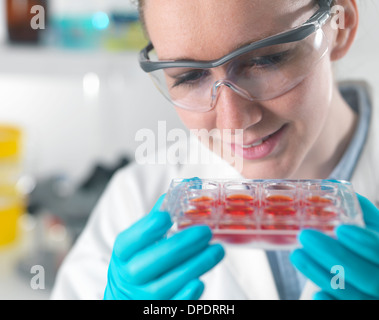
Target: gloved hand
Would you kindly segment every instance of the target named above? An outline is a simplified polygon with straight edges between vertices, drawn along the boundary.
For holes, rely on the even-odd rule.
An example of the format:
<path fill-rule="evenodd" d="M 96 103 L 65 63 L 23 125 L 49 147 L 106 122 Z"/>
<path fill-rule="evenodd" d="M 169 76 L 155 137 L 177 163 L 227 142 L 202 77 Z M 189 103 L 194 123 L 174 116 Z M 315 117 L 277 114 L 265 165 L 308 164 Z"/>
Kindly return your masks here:
<path fill-rule="evenodd" d="M 211 231 L 207 226 L 190 227 L 168 238 L 164 236 L 172 225 L 169 213 L 159 211 L 164 195 L 159 199 L 150 213 L 129 228 L 119 234 L 115 242 L 108 270 L 108 280 L 103 299 L 153 300 L 158 299 L 166 300 L 170 299 L 191 300 L 199 299 L 204 289 L 204 284 L 199 280 L 200 276 L 214 267 L 224 257 L 224 251 L 221 245 L 210 245 L 209 242 L 212 236 Z"/>
<path fill-rule="evenodd" d="M 318 286 L 323 290 L 315 294 L 314 299 L 325 299 L 358 300 L 379 299 L 379 210 L 367 199 L 359 195 L 358 197 L 362 210 L 366 227 L 362 227 L 350 225 L 342 225 L 336 228 L 336 232 L 337 240 L 315 230 L 303 230 L 299 236 L 299 240 L 304 247 L 301 249 L 297 249 L 291 254 L 290 258 L 295 267 Z M 332 266 L 338 266 L 344 267 L 344 289 L 332 287 L 331 280 L 337 274 L 331 273 Z"/>

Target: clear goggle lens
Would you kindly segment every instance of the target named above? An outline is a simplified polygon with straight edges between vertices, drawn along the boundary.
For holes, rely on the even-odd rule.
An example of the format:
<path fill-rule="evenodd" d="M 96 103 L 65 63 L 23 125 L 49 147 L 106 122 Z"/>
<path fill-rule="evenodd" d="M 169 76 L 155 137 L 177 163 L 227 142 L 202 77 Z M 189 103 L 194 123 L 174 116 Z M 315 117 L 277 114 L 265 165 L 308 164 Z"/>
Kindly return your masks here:
<path fill-rule="evenodd" d="M 328 50 L 328 42 L 321 28 L 319 29 L 306 38 L 298 41 L 269 46 L 253 50 L 237 57 L 216 68 L 169 68 L 157 70 L 150 73 L 155 84 L 167 99 L 177 106 L 194 112 L 205 112 L 210 110 L 216 105 L 218 88 L 223 84 L 247 99 L 252 100 L 270 100 L 286 93 L 302 81 L 322 58 Z M 149 57 L 153 62 L 156 58 L 153 51 Z"/>

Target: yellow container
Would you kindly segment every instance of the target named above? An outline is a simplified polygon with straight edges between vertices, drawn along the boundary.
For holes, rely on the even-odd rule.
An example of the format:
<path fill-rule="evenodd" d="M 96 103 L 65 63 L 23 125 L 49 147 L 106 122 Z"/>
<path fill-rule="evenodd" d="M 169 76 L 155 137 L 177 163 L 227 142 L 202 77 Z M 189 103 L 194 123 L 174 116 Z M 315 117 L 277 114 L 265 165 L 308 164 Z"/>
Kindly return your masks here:
<path fill-rule="evenodd" d="M 9 189 L 5 191 L 4 187 L 0 189 L 0 246 L 14 242 L 16 240 L 18 233 L 18 221 L 20 216 L 24 213 L 25 209 L 24 201 L 19 193 L 14 189 Z"/>
<path fill-rule="evenodd" d="M 0 125 L 0 246 L 11 243 L 16 240 L 18 231 L 18 221 L 21 214 L 24 213 L 24 202 L 23 197 L 17 189 L 17 182 L 21 172 L 21 164 L 20 160 L 21 156 L 20 148 L 21 140 L 21 133 L 19 129 L 15 127 L 7 125 Z"/>

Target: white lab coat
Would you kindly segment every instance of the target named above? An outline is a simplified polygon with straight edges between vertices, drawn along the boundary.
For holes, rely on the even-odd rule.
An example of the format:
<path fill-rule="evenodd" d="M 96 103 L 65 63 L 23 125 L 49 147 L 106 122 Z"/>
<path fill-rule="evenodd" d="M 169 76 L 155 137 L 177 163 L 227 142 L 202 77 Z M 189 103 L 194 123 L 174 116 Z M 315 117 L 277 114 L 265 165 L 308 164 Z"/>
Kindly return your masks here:
<path fill-rule="evenodd" d="M 237 178 L 241 175 L 232 167 L 212 152 L 210 165 L 187 164 L 179 165 L 139 165 L 135 163 L 130 165 L 116 173 L 89 219 L 88 223 L 81 235 L 64 261 L 58 273 L 55 286 L 52 293 L 52 299 L 102 299 L 107 281 L 107 270 L 115 238 L 122 231 L 150 211 L 159 196 L 167 191 L 171 179 L 180 177 L 185 178 L 196 177 L 207 178 Z M 202 277 L 206 287 L 201 299 L 279 299 L 272 273 L 265 252 L 261 250 L 244 247 L 230 247 L 226 246 L 226 255 L 222 262 Z M 356 191 L 367 197 L 372 201 L 379 203 L 379 192 L 378 186 L 379 178 L 378 169 L 379 159 L 378 140 L 379 136 L 374 122 L 369 132 L 369 136 L 353 176 L 352 181 Z M 309 280 L 300 298 L 309 299 L 317 288 Z M 199 144 L 195 138 L 191 138 L 191 146 Z M 202 152 L 209 151 L 200 146 Z"/>

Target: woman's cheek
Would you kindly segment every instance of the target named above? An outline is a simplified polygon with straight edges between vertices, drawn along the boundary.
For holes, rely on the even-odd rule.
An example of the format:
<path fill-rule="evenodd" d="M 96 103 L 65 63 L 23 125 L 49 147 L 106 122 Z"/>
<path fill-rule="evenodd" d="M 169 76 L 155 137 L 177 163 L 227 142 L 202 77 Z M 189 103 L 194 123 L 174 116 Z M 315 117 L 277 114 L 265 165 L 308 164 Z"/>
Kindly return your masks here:
<path fill-rule="evenodd" d="M 317 68 L 295 88 L 289 92 L 288 99 L 284 105 L 290 106 L 287 113 L 291 118 L 307 127 L 310 129 L 323 127 L 329 113 L 330 109 L 331 98 L 333 85 L 330 70 L 328 67 L 329 63 L 327 59 L 321 61 Z"/>
<path fill-rule="evenodd" d="M 197 112 L 192 112 L 176 107 L 176 111 L 183 124 L 189 129 L 205 129 L 209 131 L 215 128 L 216 124 L 216 116 L 213 110 L 208 112 L 201 113 Z"/>

